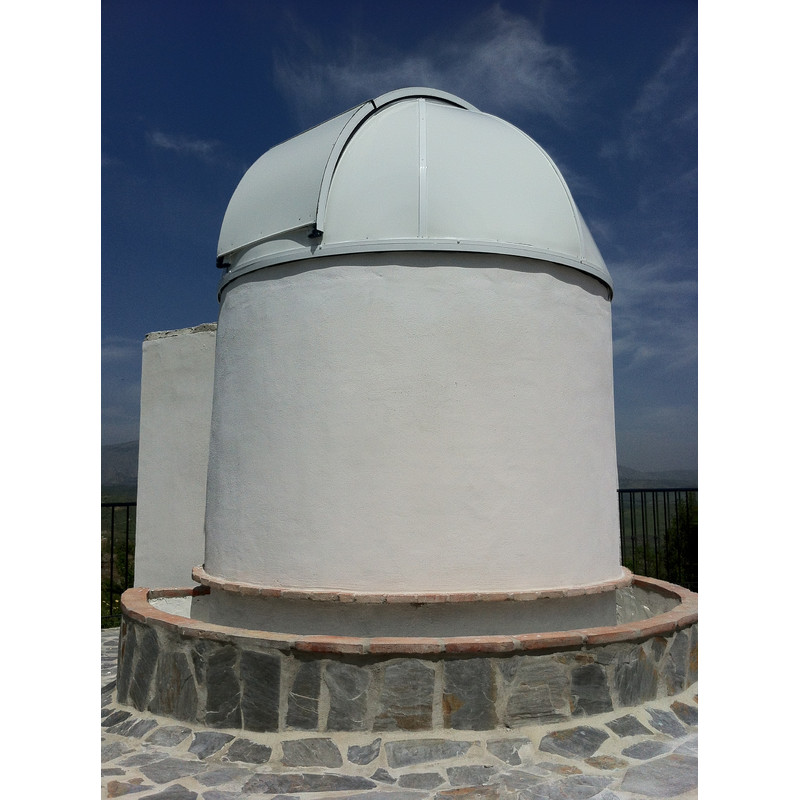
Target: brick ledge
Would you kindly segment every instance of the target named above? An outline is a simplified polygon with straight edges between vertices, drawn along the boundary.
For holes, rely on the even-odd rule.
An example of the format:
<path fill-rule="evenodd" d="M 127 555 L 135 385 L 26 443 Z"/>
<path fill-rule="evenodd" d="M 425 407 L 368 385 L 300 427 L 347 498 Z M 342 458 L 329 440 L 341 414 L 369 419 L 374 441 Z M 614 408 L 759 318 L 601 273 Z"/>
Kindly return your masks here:
<path fill-rule="evenodd" d="M 622 566 L 622 574 L 619 578 L 576 587 L 514 591 L 470 592 L 377 593 L 326 589 L 303 589 L 279 587 L 269 587 L 251 583 L 228 580 L 211 575 L 205 571 L 204 566 L 195 566 L 192 570 L 192 578 L 202 586 L 244 596 L 327 602 L 383 604 L 407 603 L 426 604 L 475 602 L 528 602 L 541 599 L 556 599 L 598 594 L 628 587 L 634 583 L 634 577 L 630 570 Z"/>

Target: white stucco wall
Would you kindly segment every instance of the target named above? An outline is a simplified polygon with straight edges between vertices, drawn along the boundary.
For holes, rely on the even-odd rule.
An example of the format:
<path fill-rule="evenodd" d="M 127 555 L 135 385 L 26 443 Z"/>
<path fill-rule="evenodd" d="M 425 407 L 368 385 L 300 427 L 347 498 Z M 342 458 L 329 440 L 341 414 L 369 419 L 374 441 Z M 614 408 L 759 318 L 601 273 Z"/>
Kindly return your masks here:
<path fill-rule="evenodd" d="M 550 263 L 511 256 L 421 252 L 352 255 L 260 270 L 229 284 L 223 292 L 218 331 L 207 506 L 205 568 L 213 576 L 273 586 L 380 592 L 487 591 L 579 586 L 620 577 L 610 304 L 607 286 L 585 273 Z"/>
<path fill-rule="evenodd" d="M 136 586 L 162 588 L 193 585 L 191 567 L 203 561 L 205 499 L 213 383 L 216 325 L 210 324 L 187 329 L 149 334 L 143 343 L 137 512 L 137 533 L 134 582 Z"/>

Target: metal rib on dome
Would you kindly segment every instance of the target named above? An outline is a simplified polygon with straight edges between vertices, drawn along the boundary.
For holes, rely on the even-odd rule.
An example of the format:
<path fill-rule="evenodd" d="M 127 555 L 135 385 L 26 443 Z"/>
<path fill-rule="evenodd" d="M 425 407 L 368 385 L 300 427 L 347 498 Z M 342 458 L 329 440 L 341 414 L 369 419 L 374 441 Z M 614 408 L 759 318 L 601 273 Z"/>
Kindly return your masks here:
<path fill-rule="evenodd" d="M 267 151 L 247 172 L 232 196 L 221 228 L 217 261 L 228 268 L 220 287 L 250 271 L 287 262 L 348 253 L 417 250 L 497 253 L 541 259 L 575 268 L 592 275 L 613 288 L 607 268 L 559 170 L 540 146 L 516 127 L 450 94 L 423 87 L 394 91 L 360 105 Z"/>

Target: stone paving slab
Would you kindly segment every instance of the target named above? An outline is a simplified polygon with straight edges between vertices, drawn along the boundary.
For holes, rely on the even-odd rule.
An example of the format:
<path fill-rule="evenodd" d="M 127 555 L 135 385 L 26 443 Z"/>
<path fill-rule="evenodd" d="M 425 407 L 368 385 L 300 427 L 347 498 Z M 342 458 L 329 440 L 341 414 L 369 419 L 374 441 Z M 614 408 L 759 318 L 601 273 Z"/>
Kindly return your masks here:
<path fill-rule="evenodd" d="M 697 799 L 697 685 L 675 696 L 656 699 L 626 710 L 588 716 L 577 726 L 574 720 L 516 727 L 508 730 L 389 731 L 317 733 L 306 729 L 279 733 L 258 733 L 227 728 L 208 730 L 200 726 L 117 705 L 115 691 L 118 628 L 102 631 L 101 694 L 101 782 L 103 798 L 129 797 L 144 800 L 265 800 L 416 800 L 650 800 L 654 798 Z M 383 700 L 388 714 L 396 706 L 413 705 L 415 695 L 399 684 Z M 604 702 L 590 692 L 592 676 L 587 673 L 580 695 L 585 705 Z M 459 673 L 450 679 L 465 692 L 470 691 L 467 678 Z"/>

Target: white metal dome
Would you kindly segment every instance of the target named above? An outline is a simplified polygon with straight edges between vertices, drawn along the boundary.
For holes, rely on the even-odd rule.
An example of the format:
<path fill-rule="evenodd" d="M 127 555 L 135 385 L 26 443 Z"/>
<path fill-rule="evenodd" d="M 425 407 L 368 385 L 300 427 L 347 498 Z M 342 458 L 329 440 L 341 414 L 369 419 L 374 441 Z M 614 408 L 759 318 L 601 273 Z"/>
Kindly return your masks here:
<path fill-rule="evenodd" d="M 218 248 L 218 265 L 228 268 L 219 288 L 245 273 L 286 262 L 339 254 L 412 250 L 496 253 L 534 258 L 572 267 L 594 276 L 612 289 L 611 277 L 559 170 L 540 146 L 516 127 L 446 92 L 416 87 L 394 91 L 364 103 L 267 151 L 245 174 L 230 200 L 222 225 Z"/>

